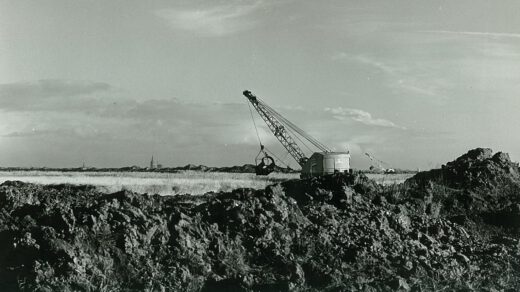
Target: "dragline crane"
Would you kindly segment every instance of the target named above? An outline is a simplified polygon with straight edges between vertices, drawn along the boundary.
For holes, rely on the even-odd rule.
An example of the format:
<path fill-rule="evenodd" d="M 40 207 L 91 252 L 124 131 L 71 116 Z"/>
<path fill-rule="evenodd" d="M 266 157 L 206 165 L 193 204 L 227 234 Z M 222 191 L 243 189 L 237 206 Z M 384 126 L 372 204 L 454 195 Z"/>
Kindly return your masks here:
<path fill-rule="evenodd" d="M 347 152 L 334 152 L 329 148 L 308 134 L 300 128 L 288 120 L 264 102 L 247 90 L 242 92 L 267 125 L 270 130 L 288 152 L 302 168 L 301 175 L 304 177 L 314 176 L 332 173 L 349 171 L 350 167 L 350 154 Z M 273 171 L 275 166 L 274 159 L 267 154 L 263 145 L 260 143 L 261 150 L 256 159 L 257 167 L 256 171 L 257 175 L 266 175 Z M 307 143 L 311 144 L 321 152 L 314 152 L 309 159 L 300 147 L 300 145 L 310 149 Z M 262 153 L 265 157 L 259 158 Z"/>

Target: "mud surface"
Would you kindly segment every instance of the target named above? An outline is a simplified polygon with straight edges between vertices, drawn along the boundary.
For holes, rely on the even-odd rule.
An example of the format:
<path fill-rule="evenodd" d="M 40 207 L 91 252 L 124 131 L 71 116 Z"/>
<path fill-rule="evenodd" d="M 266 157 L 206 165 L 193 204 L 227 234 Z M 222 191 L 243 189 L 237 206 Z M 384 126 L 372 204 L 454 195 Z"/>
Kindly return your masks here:
<path fill-rule="evenodd" d="M 258 191 L 247 189 L 195 197 L 187 196 L 166 197 L 145 195 L 124 191 L 108 195 L 95 191 L 94 187 L 65 185 L 45 186 L 16 182 L 6 182 L 0 186 L 0 290 L 79 291 L 118 291 L 125 290 L 174 291 L 376 291 L 384 290 L 423 291 L 455 290 L 470 291 L 520 291 L 520 197 L 519 168 L 503 153 L 493 155 L 489 149 L 475 149 L 437 170 L 420 173 L 401 185 L 382 187 L 361 174 L 341 175 L 287 182 Z"/>

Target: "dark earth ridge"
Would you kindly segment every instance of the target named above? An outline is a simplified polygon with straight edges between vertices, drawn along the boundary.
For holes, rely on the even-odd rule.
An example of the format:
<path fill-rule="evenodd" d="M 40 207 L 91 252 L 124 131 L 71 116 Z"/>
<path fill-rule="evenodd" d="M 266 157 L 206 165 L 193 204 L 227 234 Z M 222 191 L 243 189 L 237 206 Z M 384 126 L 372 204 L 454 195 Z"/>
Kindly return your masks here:
<path fill-rule="evenodd" d="M 33 167 L 0 167 L 0 171 L 48 171 L 71 172 L 146 172 L 169 173 L 177 173 L 186 171 L 209 172 L 241 173 L 255 173 L 255 165 L 251 164 L 246 164 L 239 166 L 231 166 L 217 167 L 201 165 L 188 164 L 184 166 L 152 168 L 136 166 L 132 166 L 117 168 L 106 168 L 86 167 L 64 168 Z M 281 173 L 296 173 L 300 171 L 285 167 L 275 166 L 274 172 Z"/>
<path fill-rule="evenodd" d="M 0 291 L 295 291 L 516 291 L 520 290 L 520 168 L 503 153 L 492 154 L 491 150 L 478 148 L 471 151 L 439 169 L 419 173 L 402 184 L 382 187 L 362 174 L 339 174 L 272 185 L 263 190 L 239 189 L 226 193 L 210 193 L 203 196 L 184 195 L 171 197 L 141 194 L 126 191 L 104 194 L 89 186 L 55 185 L 46 186 L 12 181 L 0 184 Z"/>

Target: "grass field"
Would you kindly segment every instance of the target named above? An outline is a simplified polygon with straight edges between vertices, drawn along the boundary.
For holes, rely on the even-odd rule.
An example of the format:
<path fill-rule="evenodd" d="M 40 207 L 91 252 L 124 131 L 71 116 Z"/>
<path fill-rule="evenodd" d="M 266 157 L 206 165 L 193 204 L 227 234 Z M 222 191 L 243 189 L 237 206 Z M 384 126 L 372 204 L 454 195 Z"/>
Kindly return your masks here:
<path fill-rule="evenodd" d="M 388 174 L 383 174 L 367 173 L 366 175 L 371 179 L 375 180 L 378 183 L 383 185 L 387 185 L 403 183 L 405 180 L 413 176 L 416 173 Z"/>
<path fill-rule="evenodd" d="M 0 183 L 9 180 L 16 180 L 33 183 L 46 184 L 57 184 L 68 183 L 78 185 L 93 185 L 103 192 L 113 192 L 125 189 L 141 193 L 145 193 L 165 195 L 186 194 L 200 195 L 209 192 L 229 191 L 238 188 L 245 188 L 262 189 L 271 184 L 299 178 L 299 174 L 291 174 L 273 173 L 266 177 L 259 177 L 254 174 L 236 173 L 201 172 L 188 171 L 177 173 L 131 172 L 69 172 L 47 171 L 1 171 L 0 176 Z M 402 182 L 411 175 L 393 174 L 367 174 L 371 178 L 382 184 L 390 184 Z"/>

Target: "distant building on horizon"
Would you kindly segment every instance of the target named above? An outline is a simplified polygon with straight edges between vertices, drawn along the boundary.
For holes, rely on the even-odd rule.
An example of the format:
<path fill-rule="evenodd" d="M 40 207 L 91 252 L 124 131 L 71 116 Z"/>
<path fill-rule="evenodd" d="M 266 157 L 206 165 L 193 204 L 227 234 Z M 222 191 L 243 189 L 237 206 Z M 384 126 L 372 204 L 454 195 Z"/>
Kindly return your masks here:
<path fill-rule="evenodd" d="M 164 166 L 160 163 L 159 163 L 158 159 L 154 159 L 154 156 L 152 155 L 149 167 L 148 169 L 152 170 L 155 169 L 160 169 Z"/>

